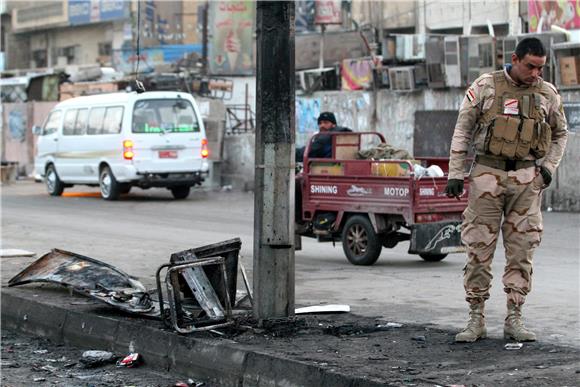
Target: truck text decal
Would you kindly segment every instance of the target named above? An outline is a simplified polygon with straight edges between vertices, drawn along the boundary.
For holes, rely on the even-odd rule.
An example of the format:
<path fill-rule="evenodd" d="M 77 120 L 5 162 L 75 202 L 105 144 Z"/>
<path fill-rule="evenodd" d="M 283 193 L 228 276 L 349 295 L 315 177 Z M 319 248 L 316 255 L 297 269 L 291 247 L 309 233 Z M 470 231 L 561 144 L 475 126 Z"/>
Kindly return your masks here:
<path fill-rule="evenodd" d="M 313 194 L 321 194 L 319 193 L 326 194 L 332 194 L 336 195 L 338 193 L 338 189 L 337 186 L 316 185 L 311 185 L 310 192 Z"/>
<path fill-rule="evenodd" d="M 387 196 L 392 196 L 405 197 L 409 195 L 409 188 L 389 187 L 384 187 L 384 195 Z"/>
<path fill-rule="evenodd" d="M 352 186 L 348 189 L 347 194 L 349 196 L 363 196 L 372 194 L 372 190 L 371 188 L 367 188 L 361 187 L 354 185 L 350 185 Z"/>
<path fill-rule="evenodd" d="M 420 187 L 420 193 L 419 191 L 420 196 L 435 196 L 435 188 L 426 188 L 422 187 L 421 189 Z"/>

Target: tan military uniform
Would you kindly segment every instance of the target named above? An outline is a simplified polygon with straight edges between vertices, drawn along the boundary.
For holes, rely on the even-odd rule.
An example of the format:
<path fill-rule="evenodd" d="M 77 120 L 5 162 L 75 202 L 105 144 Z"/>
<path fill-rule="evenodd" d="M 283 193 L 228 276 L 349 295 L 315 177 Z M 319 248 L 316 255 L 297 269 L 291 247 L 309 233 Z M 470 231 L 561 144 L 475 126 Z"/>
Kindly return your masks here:
<path fill-rule="evenodd" d="M 543 227 L 540 209 L 543 180 L 536 165 L 544 165 L 553 175 L 562 158 L 567 139 L 567 125 L 560 98 L 554 86 L 540 79 L 536 84 L 519 86 L 510 77 L 506 70 L 483 75 L 470 86 L 462 103 L 451 145 L 449 172 L 449 179 L 464 179 L 465 159 L 469 148 L 472 144 L 479 161 L 474 163 L 469 179 L 469 204 L 464 213 L 462 240 L 467 249 L 467 263 L 464 270 L 464 284 L 467 301 L 473 305 L 488 299 L 492 276 L 491 265 L 500 229 L 502 230 L 507 261 L 503 278 L 503 284 L 509 303 L 520 305 L 525 302 L 525 297 L 531 289 L 533 251 L 540 243 Z M 490 155 L 493 138 L 489 124 L 495 118 L 502 119 L 511 114 L 515 118 L 530 116 L 530 131 L 540 130 L 540 122 L 551 134 L 545 146 L 545 154 L 530 152 L 524 147 L 517 156 L 509 158 L 501 154 L 501 146 L 498 154 Z M 513 99 L 496 95 L 496 88 L 508 92 Z M 525 124 L 519 128 L 522 137 Z M 545 157 L 537 160 L 538 155 Z"/>

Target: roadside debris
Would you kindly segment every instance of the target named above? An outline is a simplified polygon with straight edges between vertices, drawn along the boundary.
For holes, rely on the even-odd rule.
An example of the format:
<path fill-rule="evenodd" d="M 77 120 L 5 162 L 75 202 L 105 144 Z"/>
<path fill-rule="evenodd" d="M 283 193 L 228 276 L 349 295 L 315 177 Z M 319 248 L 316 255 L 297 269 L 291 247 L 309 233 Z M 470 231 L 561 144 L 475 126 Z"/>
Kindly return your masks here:
<path fill-rule="evenodd" d="M 9 287 L 36 282 L 47 282 L 59 284 L 71 287 L 74 291 L 98 300 L 125 311 L 133 313 L 146 314 L 154 310 L 154 306 L 145 288 L 140 282 L 118 269 L 101 261 L 74 253 L 54 248 L 50 253 L 44 255 L 14 277 L 8 283 Z"/>
<path fill-rule="evenodd" d="M 523 346 L 523 344 L 521 343 L 508 343 L 503 347 L 507 350 L 518 350 L 522 348 Z"/>
<path fill-rule="evenodd" d="M 341 313 L 350 312 L 350 305 L 319 305 L 317 306 L 312 306 L 297 308 L 295 310 L 295 315 L 304 314 L 330 313 Z"/>
<path fill-rule="evenodd" d="M 85 351 L 82 355 L 80 362 L 87 368 L 97 367 L 103 365 L 115 362 L 118 357 L 113 354 L 113 353 L 105 351 L 93 350 Z"/>
<path fill-rule="evenodd" d="M 19 249 L 0 249 L 0 257 L 3 258 L 25 257 L 32 257 L 36 255 L 36 253 L 25 250 Z"/>
<path fill-rule="evenodd" d="M 135 368 L 143 363 L 143 359 L 141 355 L 138 353 L 131 353 L 125 357 L 117 362 L 116 365 L 119 367 Z"/>
<path fill-rule="evenodd" d="M 191 379 L 189 379 L 185 382 L 183 381 L 179 381 L 174 384 L 174 387 L 200 387 L 205 386 L 205 383 L 203 382 L 198 382 Z"/>

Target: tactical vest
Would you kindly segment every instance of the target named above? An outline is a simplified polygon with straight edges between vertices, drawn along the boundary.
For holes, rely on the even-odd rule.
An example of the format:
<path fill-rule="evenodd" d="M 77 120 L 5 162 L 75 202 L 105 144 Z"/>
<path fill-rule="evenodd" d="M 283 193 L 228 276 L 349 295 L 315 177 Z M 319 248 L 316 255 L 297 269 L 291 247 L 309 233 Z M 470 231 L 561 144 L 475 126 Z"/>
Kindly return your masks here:
<path fill-rule="evenodd" d="M 482 129 L 486 129 L 483 150 L 485 154 L 513 160 L 523 160 L 530 154 L 536 158 L 544 157 L 549 147 L 551 139 L 551 127 L 546 121 L 545 114 L 541 107 L 541 92 L 544 85 L 542 78 L 535 85 L 524 88 L 516 88 L 509 84 L 503 70 L 493 72 L 495 89 L 494 102 L 490 109 L 483 114 L 479 121 Z"/>

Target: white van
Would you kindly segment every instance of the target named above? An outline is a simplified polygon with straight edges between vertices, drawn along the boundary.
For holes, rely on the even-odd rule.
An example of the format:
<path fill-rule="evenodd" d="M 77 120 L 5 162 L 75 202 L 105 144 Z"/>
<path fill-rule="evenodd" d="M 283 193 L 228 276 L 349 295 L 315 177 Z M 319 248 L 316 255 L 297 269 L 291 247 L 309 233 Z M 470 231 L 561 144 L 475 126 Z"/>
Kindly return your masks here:
<path fill-rule="evenodd" d="M 176 199 L 185 199 L 189 194 L 191 187 L 202 183 L 209 170 L 207 141 L 203 122 L 196 102 L 190 94 L 178 92 L 131 92 L 98 95 L 74 98 L 59 103 L 49 114 L 42 128 L 35 127 L 33 131 L 38 137 L 35 165 L 36 174 L 43 177 L 50 195 L 60 196 L 65 188 L 80 184 L 100 187 L 102 198 L 109 200 L 115 200 L 135 186 L 145 189 L 152 187 L 167 187 Z"/>

